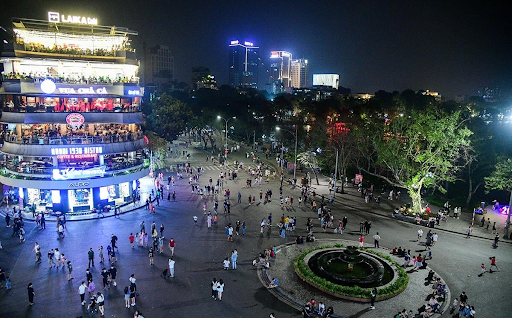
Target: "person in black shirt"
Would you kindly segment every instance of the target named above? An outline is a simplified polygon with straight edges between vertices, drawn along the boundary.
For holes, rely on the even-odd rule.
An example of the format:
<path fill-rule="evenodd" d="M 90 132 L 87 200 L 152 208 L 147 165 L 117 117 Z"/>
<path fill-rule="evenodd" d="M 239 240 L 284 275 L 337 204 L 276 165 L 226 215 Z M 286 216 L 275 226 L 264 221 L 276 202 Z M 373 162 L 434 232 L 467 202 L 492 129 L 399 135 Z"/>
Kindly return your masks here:
<path fill-rule="evenodd" d="M 117 268 L 112 264 L 109 271 L 108 270 L 110 277 L 111 281 L 112 281 L 114 286 L 117 286 L 116 279 L 117 272 Z"/>
<path fill-rule="evenodd" d="M 101 273 L 103 284 L 103 289 L 107 289 L 105 288 L 110 287 L 108 280 L 109 276 L 109 272 L 104 268 L 103 268 Z"/>
<path fill-rule="evenodd" d="M 32 283 L 29 283 L 27 289 L 28 293 L 29 303 L 31 306 L 34 305 L 34 298 L 35 294 Z"/>

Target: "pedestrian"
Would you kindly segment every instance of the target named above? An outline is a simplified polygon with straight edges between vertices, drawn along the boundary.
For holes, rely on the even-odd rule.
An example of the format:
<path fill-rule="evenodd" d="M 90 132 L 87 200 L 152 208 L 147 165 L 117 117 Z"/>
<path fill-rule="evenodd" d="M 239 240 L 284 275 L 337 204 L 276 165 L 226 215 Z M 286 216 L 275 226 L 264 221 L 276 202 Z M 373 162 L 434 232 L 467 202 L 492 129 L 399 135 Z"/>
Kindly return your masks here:
<path fill-rule="evenodd" d="M 218 283 L 216 279 L 217 278 L 213 278 L 212 283 L 211 281 L 212 297 L 214 300 L 217 300 L 217 291 Z"/>
<path fill-rule="evenodd" d="M 377 289 L 374 287 L 371 292 L 370 297 L 371 295 L 371 304 L 370 309 L 372 310 L 376 309 L 375 308 L 374 304 L 376 299 L 377 293 Z"/>
<path fill-rule="evenodd" d="M 173 259 L 173 257 L 171 257 L 168 262 L 169 268 L 169 273 L 171 278 L 174 278 L 175 262 Z"/>
<path fill-rule="evenodd" d="M 73 279 L 72 274 L 73 268 L 71 263 L 72 262 L 68 260 L 67 262 L 68 276 L 68 281 L 72 280 Z"/>
<path fill-rule="evenodd" d="M 130 290 L 128 286 L 125 286 L 124 292 L 125 306 L 126 308 L 130 308 Z"/>
<path fill-rule="evenodd" d="M 88 287 L 88 291 L 91 297 L 95 296 L 94 295 L 95 289 L 95 285 L 93 281 L 93 280 L 92 278 L 89 282 Z"/>
<path fill-rule="evenodd" d="M 113 262 L 109 270 L 110 279 L 114 286 L 117 286 L 116 279 L 117 272 L 117 268 L 115 266 Z"/>
<path fill-rule="evenodd" d="M 175 243 L 174 239 L 172 237 L 169 242 L 169 247 L 171 252 L 171 256 L 173 256 L 174 255 Z"/>
<path fill-rule="evenodd" d="M 237 269 L 237 262 L 238 254 L 236 249 L 233 251 L 232 252 L 231 259 L 232 269 L 235 270 Z"/>
<path fill-rule="evenodd" d="M 51 269 L 55 263 L 54 260 L 54 253 L 53 249 L 50 249 L 48 253 L 48 262 Z"/>
<path fill-rule="evenodd" d="M 96 300 L 98 304 L 98 308 L 101 315 L 102 316 L 104 316 L 104 303 L 105 299 L 103 294 L 101 292 L 97 292 L 97 296 Z"/>
<path fill-rule="evenodd" d="M 8 275 L 6 278 L 5 287 L 7 291 L 11 290 L 12 288 L 10 278 Z"/>
<path fill-rule="evenodd" d="M 193 220 L 195 225 L 197 226 L 198 217 L 197 216 L 193 216 Z"/>
<path fill-rule="evenodd" d="M 133 233 L 130 233 L 129 240 L 130 244 L 133 250 L 134 246 L 135 236 L 134 237 Z"/>
<path fill-rule="evenodd" d="M 373 236 L 374 240 L 374 246 L 375 248 L 379 248 L 380 247 L 379 244 L 380 239 L 379 232 L 375 232 L 377 233 Z"/>
<path fill-rule="evenodd" d="M 246 224 L 244 220 L 242 223 L 242 236 L 246 235 L 245 234 L 246 228 Z"/>
<path fill-rule="evenodd" d="M 492 232 L 494 234 L 496 234 L 496 222 L 493 223 Z"/>
<path fill-rule="evenodd" d="M 87 269 L 86 270 L 86 279 L 87 285 L 92 279 L 92 273 L 91 273 L 89 268 Z"/>
<path fill-rule="evenodd" d="M 480 276 L 481 278 L 486 271 L 486 268 L 484 263 L 482 263 L 481 266 L 481 271 L 479 275 L 478 273 L 479 278 Z"/>
<path fill-rule="evenodd" d="M 222 296 L 224 288 L 224 284 L 222 279 L 220 279 L 217 286 L 217 296 L 219 301 L 223 300 L 222 299 Z"/>
<path fill-rule="evenodd" d="M 30 306 L 34 305 L 34 298 L 35 294 L 34 290 L 33 285 L 32 283 L 29 283 L 27 288 L 29 303 Z"/>
<path fill-rule="evenodd" d="M 148 253 L 150 264 L 150 265 L 154 265 L 154 253 L 153 248 L 150 248 Z"/>
<path fill-rule="evenodd" d="M 499 234 L 496 234 L 494 240 L 493 244 L 492 245 L 494 249 L 495 247 L 495 250 L 498 246 L 499 236 Z"/>
<path fill-rule="evenodd" d="M 164 227 L 163 222 L 160 226 L 159 233 L 160 231 L 160 236 L 163 236 Z"/>
<path fill-rule="evenodd" d="M 363 234 L 361 234 L 359 240 L 359 246 L 360 248 L 364 247 L 364 238 Z"/>
<path fill-rule="evenodd" d="M 88 258 L 89 264 L 88 262 L 88 267 L 90 267 L 92 263 L 92 266 L 94 266 L 94 252 L 92 248 L 90 248 L 90 250 L 88 252 Z"/>
<path fill-rule="evenodd" d="M 229 270 L 229 266 L 230 262 L 228 258 L 226 257 L 223 262 L 223 269 L 225 270 Z"/>
<path fill-rule="evenodd" d="M 207 217 L 207 228 L 209 229 L 211 228 L 212 220 L 212 216 L 210 212 L 208 212 Z"/>
<path fill-rule="evenodd" d="M 493 267 L 495 267 L 499 272 L 500 270 L 496 264 L 496 260 L 495 256 L 491 256 L 493 257 L 490 257 L 491 263 L 489 270 L 490 273 L 494 272 L 492 270 Z"/>
<path fill-rule="evenodd" d="M 136 293 L 137 288 L 136 287 L 136 279 L 134 274 L 132 274 L 129 279 L 130 283 L 130 287 L 133 287 Z"/>
<path fill-rule="evenodd" d="M 489 217 L 487 220 L 487 223 L 486 230 L 488 230 L 491 222 Z"/>
<path fill-rule="evenodd" d="M 85 305 L 85 293 L 87 289 L 87 286 L 85 281 L 82 281 L 82 282 L 78 289 L 78 293 L 80 296 L 80 298 L 82 306 Z"/>
<path fill-rule="evenodd" d="M 130 286 L 130 290 L 129 290 L 130 292 L 131 306 L 135 306 L 136 304 L 136 289 L 132 283 Z"/>
<path fill-rule="evenodd" d="M 466 238 L 469 238 L 471 234 L 472 230 L 471 226 L 470 225 L 467 230 L 467 234 Z"/>
<path fill-rule="evenodd" d="M 105 289 L 110 287 L 109 282 L 109 272 L 107 272 L 106 268 L 102 268 L 101 276 L 102 276 L 103 289 L 105 290 Z"/>
<path fill-rule="evenodd" d="M 420 242 L 423 234 L 423 230 L 420 228 L 417 233 L 418 233 L 418 237 L 417 241 Z"/>
<path fill-rule="evenodd" d="M 164 245 L 164 237 L 162 236 L 158 238 L 158 250 L 161 255 L 163 253 Z"/>
<path fill-rule="evenodd" d="M 54 257 L 57 270 L 58 269 L 60 265 L 61 258 L 61 254 L 59 250 L 57 249 L 59 248 L 55 248 L 54 251 Z"/>
<path fill-rule="evenodd" d="M 103 246 L 101 246 L 98 248 L 100 260 L 100 264 L 102 264 L 104 261 Z"/>
<path fill-rule="evenodd" d="M 117 245 L 115 244 L 117 244 L 117 240 L 118 240 L 117 236 L 112 233 L 111 238 L 111 245 L 113 250 L 117 249 L 116 248 L 118 249 Z"/>

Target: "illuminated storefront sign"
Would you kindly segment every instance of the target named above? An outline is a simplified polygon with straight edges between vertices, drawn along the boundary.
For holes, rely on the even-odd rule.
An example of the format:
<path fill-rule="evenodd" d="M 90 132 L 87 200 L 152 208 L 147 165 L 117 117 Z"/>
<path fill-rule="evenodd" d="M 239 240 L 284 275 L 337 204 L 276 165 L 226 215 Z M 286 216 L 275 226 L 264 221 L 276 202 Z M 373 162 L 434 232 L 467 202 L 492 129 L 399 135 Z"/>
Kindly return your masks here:
<path fill-rule="evenodd" d="M 74 187 L 87 187 L 89 186 L 89 182 L 77 182 L 75 183 L 71 183 L 67 186 L 71 188 Z"/>
<path fill-rule="evenodd" d="M 102 147 L 72 147 L 68 148 L 51 148 L 51 154 L 54 155 L 73 155 L 92 154 L 100 154 L 104 153 Z"/>
<path fill-rule="evenodd" d="M 98 23 L 97 18 L 85 17 L 84 16 L 66 15 L 62 14 L 61 16 L 58 12 L 48 12 L 48 22 L 55 23 L 72 23 L 76 24 L 97 25 Z"/>
<path fill-rule="evenodd" d="M 85 120 L 84 116 L 78 113 L 71 113 L 66 116 L 66 123 L 71 126 L 74 127 L 78 127 L 84 124 Z"/>
<path fill-rule="evenodd" d="M 85 87 L 57 87 L 53 81 L 49 79 L 45 79 L 45 80 L 41 82 L 40 87 L 41 91 L 46 94 L 52 94 L 56 91 L 61 94 L 82 94 L 99 95 L 103 95 L 108 94 L 107 87 L 91 87 L 93 86 Z"/>
<path fill-rule="evenodd" d="M 140 90 L 128 90 L 128 95 L 141 95 L 141 94 Z"/>
<path fill-rule="evenodd" d="M 97 158 L 98 154 L 65 154 L 61 155 L 57 155 L 57 159 L 62 160 L 73 160 L 73 159 L 77 160 L 86 159 Z"/>
<path fill-rule="evenodd" d="M 105 173 L 105 166 L 100 166 L 102 167 L 97 167 L 88 169 L 78 170 L 74 168 L 58 169 L 53 169 L 52 176 L 54 180 L 65 180 L 85 178 L 96 177 L 103 177 Z"/>

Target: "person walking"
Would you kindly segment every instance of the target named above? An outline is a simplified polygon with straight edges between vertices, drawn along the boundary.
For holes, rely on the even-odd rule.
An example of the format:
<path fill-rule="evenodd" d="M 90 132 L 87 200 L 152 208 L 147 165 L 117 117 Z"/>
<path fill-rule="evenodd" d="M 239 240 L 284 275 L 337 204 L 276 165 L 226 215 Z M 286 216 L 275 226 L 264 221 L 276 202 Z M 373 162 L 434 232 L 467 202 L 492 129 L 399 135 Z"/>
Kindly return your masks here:
<path fill-rule="evenodd" d="M 159 230 L 160 234 L 160 236 L 163 236 L 164 228 L 163 222 L 160 226 Z"/>
<path fill-rule="evenodd" d="M 217 278 L 213 278 L 212 283 L 211 281 L 212 297 L 214 300 L 217 300 L 217 289 L 218 283 L 216 279 Z"/>
<path fill-rule="evenodd" d="M 113 262 L 110 267 L 109 272 L 111 282 L 113 282 L 114 287 L 117 286 L 116 278 L 117 274 L 117 269 L 114 264 Z"/>
<path fill-rule="evenodd" d="M 238 254 L 236 249 L 233 251 L 232 252 L 231 259 L 232 269 L 235 270 L 237 269 L 237 262 Z"/>
<path fill-rule="evenodd" d="M 499 235 L 500 234 L 496 234 L 494 240 L 493 244 L 492 245 L 493 248 L 496 249 L 498 247 Z"/>
<path fill-rule="evenodd" d="M 67 262 L 68 276 L 68 281 L 72 280 L 73 278 L 72 274 L 73 268 L 71 263 L 72 262 L 68 260 Z"/>
<path fill-rule="evenodd" d="M 376 309 L 375 308 L 374 304 L 376 299 L 377 293 L 377 289 L 374 287 L 371 292 L 370 297 L 371 295 L 371 304 L 370 309 L 372 310 Z"/>
<path fill-rule="evenodd" d="M 135 236 L 134 237 L 133 233 L 130 233 L 129 240 L 130 244 L 133 250 L 134 246 Z"/>
<path fill-rule="evenodd" d="M 50 249 L 48 253 L 48 258 L 49 268 L 52 268 L 54 264 L 55 266 L 54 255 L 54 250 L 52 249 Z"/>
<path fill-rule="evenodd" d="M 104 316 L 104 304 L 105 300 L 104 296 L 101 292 L 97 292 L 97 296 L 96 300 L 98 304 L 98 308 L 101 316 Z"/>
<path fill-rule="evenodd" d="M 491 256 L 493 257 L 490 257 L 491 263 L 489 270 L 490 273 L 494 272 L 492 270 L 493 267 L 495 267 L 499 272 L 500 270 L 496 264 L 496 260 L 495 256 Z"/>
<path fill-rule="evenodd" d="M 175 262 L 173 259 L 173 257 L 171 257 L 168 262 L 169 268 L 169 274 L 171 278 L 174 278 Z"/>
<path fill-rule="evenodd" d="M 29 283 L 27 288 L 29 303 L 30 306 L 34 305 L 34 298 L 35 294 L 34 290 L 33 285 L 32 283 Z"/>
<path fill-rule="evenodd" d="M 374 240 L 374 246 L 375 248 L 379 248 L 380 247 L 379 245 L 380 237 L 379 232 L 375 232 L 377 233 L 373 236 Z"/>
<path fill-rule="evenodd" d="M 466 232 L 467 232 L 467 234 L 466 238 L 469 238 L 471 234 L 472 230 L 471 226 L 469 226 Z"/>
<path fill-rule="evenodd" d="M 492 228 L 492 233 L 495 234 L 496 234 L 496 222 L 494 222 Z"/>
<path fill-rule="evenodd" d="M 169 242 L 169 247 L 171 252 L 171 256 L 173 256 L 174 255 L 175 243 L 174 239 L 172 237 Z"/>
<path fill-rule="evenodd" d="M 104 261 L 103 246 L 101 246 L 98 248 L 100 260 L 100 264 L 102 264 Z"/>
<path fill-rule="evenodd" d="M 88 252 L 88 262 L 89 260 L 88 267 L 90 268 L 92 263 L 92 266 L 94 266 L 94 252 L 92 248 L 90 248 L 90 250 Z"/>
<path fill-rule="evenodd" d="M 101 276 L 102 276 L 103 289 L 105 290 L 105 289 L 110 287 L 109 281 L 109 272 L 105 269 L 107 268 L 102 268 Z"/>
<path fill-rule="evenodd" d="M 58 248 L 55 248 L 54 251 L 54 257 L 57 270 L 58 269 L 60 265 L 61 258 L 61 254 Z"/>
<path fill-rule="evenodd" d="M 223 300 L 222 299 L 222 297 L 224 289 L 224 284 L 222 279 L 220 279 L 217 286 L 217 296 L 219 301 Z"/>
<path fill-rule="evenodd" d="M 130 308 L 130 288 L 127 286 L 125 286 L 124 292 L 125 306 L 126 308 Z"/>
<path fill-rule="evenodd" d="M 78 293 L 80 296 L 81 305 L 84 306 L 86 302 L 85 301 L 85 293 L 87 289 L 87 286 L 85 281 L 82 281 L 82 282 L 78 289 Z"/>
<path fill-rule="evenodd" d="M 363 234 L 361 234 L 359 240 L 359 246 L 360 248 L 364 247 L 364 238 Z"/>
<path fill-rule="evenodd" d="M 88 286 L 88 291 L 90 295 L 90 297 L 94 297 L 95 287 L 95 285 L 92 279 L 90 279 Z"/>
<path fill-rule="evenodd" d="M 420 228 L 417 233 L 418 233 L 418 237 L 417 241 L 420 242 L 423 234 L 423 230 Z"/>
<path fill-rule="evenodd" d="M 150 248 L 148 253 L 149 259 L 149 261 L 150 265 L 154 265 L 154 253 L 153 248 Z"/>

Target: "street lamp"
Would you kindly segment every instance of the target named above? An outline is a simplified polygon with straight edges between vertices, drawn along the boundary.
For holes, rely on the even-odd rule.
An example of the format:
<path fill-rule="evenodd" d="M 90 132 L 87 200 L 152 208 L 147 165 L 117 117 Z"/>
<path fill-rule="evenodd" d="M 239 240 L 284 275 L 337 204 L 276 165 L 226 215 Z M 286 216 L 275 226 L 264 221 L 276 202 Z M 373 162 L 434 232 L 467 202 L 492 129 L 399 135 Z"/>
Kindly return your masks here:
<path fill-rule="evenodd" d="M 297 156 L 297 150 L 298 138 L 297 140 L 298 134 L 298 127 L 299 126 L 295 125 L 295 132 L 294 132 L 284 129 L 281 130 L 286 131 L 292 134 L 295 138 L 295 149 L 294 166 L 294 170 L 293 177 L 295 182 L 296 178 L 296 174 Z M 278 125 L 275 130 L 280 131 L 281 129 Z M 283 156 L 283 146 L 282 148 L 282 158 Z"/>
<path fill-rule="evenodd" d="M 227 140 L 228 124 L 229 120 L 234 119 L 236 119 L 236 116 L 231 117 L 226 119 L 219 115 L 218 114 L 217 119 L 223 119 L 225 122 L 225 150 L 227 150 Z M 227 153 L 225 153 L 225 157 L 227 160 Z"/>

